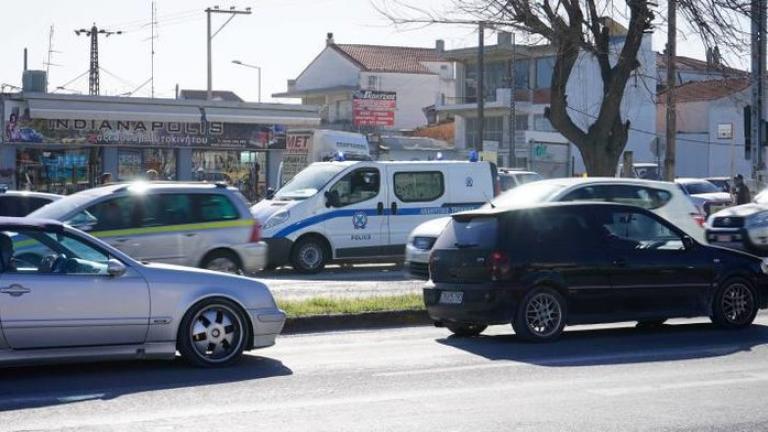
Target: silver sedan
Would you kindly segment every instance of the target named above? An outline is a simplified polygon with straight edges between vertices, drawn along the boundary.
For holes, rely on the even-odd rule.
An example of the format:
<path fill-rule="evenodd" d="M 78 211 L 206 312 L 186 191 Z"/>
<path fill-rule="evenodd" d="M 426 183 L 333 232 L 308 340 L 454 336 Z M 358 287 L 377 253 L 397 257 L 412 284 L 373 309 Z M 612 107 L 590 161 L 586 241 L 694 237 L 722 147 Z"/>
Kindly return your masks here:
<path fill-rule="evenodd" d="M 170 265 L 138 262 L 96 238 L 52 220 L 0 217 L 0 364 L 8 364 L 71 360 L 146 359 L 173 359 L 178 351 L 185 360 L 197 366 L 210 367 L 231 365 L 239 359 L 244 351 L 273 345 L 284 324 L 285 314 L 277 307 L 268 287 L 256 280 L 204 270 Z"/>

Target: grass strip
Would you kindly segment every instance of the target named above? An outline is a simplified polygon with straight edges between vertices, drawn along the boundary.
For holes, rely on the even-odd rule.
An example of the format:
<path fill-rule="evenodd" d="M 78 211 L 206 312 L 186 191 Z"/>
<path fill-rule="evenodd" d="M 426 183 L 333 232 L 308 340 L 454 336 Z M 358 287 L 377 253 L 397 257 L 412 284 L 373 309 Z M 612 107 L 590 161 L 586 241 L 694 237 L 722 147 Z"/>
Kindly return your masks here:
<path fill-rule="evenodd" d="M 370 312 L 409 310 L 424 310 L 423 298 L 421 294 L 405 294 L 393 296 L 380 296 L 357 298 L 335 298 L 321 297 L 299 300 L 288 300 L 276 299 L 278 306 L 291 318 L 320 315 L 351 314 Z"/>

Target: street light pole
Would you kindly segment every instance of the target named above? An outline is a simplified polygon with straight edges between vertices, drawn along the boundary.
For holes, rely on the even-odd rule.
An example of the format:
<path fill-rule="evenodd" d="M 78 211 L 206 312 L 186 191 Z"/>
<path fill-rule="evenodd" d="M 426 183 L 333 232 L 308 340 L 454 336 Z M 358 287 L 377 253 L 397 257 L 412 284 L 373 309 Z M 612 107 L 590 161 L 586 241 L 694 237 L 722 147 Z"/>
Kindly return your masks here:
<path fill-rule="evenodd" d="M 260 104 L 262 100 L 261 98 L 261 94 L 262 70 L 260 66 L 253 65 L 244 63 L 239 60 L 232 60 L 232 63 L 235 64 L 245 67 L 256 69 L 258 72 L 258 101 Z"/>
<path fill-rule="evenodd" d="M 211 8 L 207 8 L 204 10 L 207 15 L 207 99 L 211 101 L 212 97 L 212 40 L 237 14 L 251 14 L 251 8 L 249 7 L 245 8 L 245 10 L 236 10 L 234 6 L 227 10 L 220 9 L 218 5 Z M 211 18 L 211 13 L 222 13 L 231 15 L 216 31 L 212 33 Z"/>

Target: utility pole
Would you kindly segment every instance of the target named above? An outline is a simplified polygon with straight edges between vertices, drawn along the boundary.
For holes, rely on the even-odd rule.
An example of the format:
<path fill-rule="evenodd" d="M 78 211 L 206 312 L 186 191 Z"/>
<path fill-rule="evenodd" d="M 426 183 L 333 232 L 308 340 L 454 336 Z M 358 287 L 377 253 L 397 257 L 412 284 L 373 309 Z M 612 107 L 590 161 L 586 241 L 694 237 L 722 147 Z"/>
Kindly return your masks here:
<path fill-rule="evenodd" d="M 485 22 L 480 21 L 478 24 L 478 47 L 477 60 L 478 64 L 477 91 L 477 114 L 478 118 L 477 131 L 478 143 L 477 141 L 476 149 L 478 152 L 483 150 L 484 132 L 484 36 Z"/>
<path fill-rule="evenodd" d="M 510 115 L 510 125 L 509 129 L 510 133 L 510 152 L 508 160 L 509 166 L 513 168 L 517 167 L 516 146 L 516 68 L 515 68 L 517 60 L 516 55 L 516 37 L 515 33 L 512 33 L 512 61 L 510 64 Z"/>
<path fill-rule="evenodd" d="M 761 174 L 764 169 L 764 162 L 763 157 L 765 133 L 763 126 L 764 94 L 764 75 L 766 68 L 766 43 L 765 39 L 766 17 L 766 0 L 752 0 L 751 5 L 752 18 L 751 29 L 751 89 L 752 103 L 750 128 L 751 146 L 751 154 L 753 161 L 753 168 L 752 177 L 759 189 L 762 182 Z"/>
<path fill-rule="evenodd" d="M 237 10 L 234 6 L 227 10 L 220 9 L 218 5 L 211 8 L 206 8 L 205 11 L 207 15 L 207 99 L 211 101 L 212 97 L 212 39 L 237 15 L 242 14 L 251 15 L 251 8 L 247 7 L 243 10 Z M 216 31 L 212 33 L 211 13 L 217 13 L 230 14 L 230 16 Z"/>
<path fill-rule="evenodd" d="M 99 73 L 98 50 L 98 35 L 100 34 L 106 37 L 116 34 L 122 34 L 122 31 L 110 31 L 102 29 L 98 29 L 94 22 L 90 30 L 83 29 L 75 30 L 75 34 L 79 36 L 82 34 L 90 37 L 90 56 L 89 79 L 89 95 L 99 95 Z"/>
<path fill-rule="evenodd" d="M 676 153 L 676 107 L 675 103 L 676 71 L 676 0 L 668 0 L 668 32 L 667 47 L 666 108 L 666 150 L 664 172 L 664 178 L 668 181 L 674 181 L 675 177 Z"/>
<path fill-rule="evenodd" d="M 151 79 L 150 77 L 151 85 L 151 98 L 154 98 L 154 75 L 155 41 L 156 37 L 157 39 L 156 30 L 157 19 L 156 10 L 156 2 L 152 1 L 152 10 L 151 33 Z"/>

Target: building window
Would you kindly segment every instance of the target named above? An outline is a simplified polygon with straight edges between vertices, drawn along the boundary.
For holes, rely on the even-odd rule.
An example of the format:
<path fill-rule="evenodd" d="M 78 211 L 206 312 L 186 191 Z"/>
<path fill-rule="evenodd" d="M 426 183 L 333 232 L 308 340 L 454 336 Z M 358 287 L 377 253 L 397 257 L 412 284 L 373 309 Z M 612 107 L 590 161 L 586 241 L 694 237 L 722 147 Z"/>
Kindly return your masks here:
<path fill-rule="evenodd" d="M 176 180 L 177 176 L 176 163 L 176 150 L 170 149 L 143 149 L 121 148 L 118 152 L 118 168 L 117 179 L 121 181 L 129 181 L 138 178 L 142 178 L 146 176 L 147 171 L 152 170 L 157 171 L 159 180 Z"/>
<path fill-rule="evenodd" d="M 518 60 L 513 63 L 514 67 L 515 77 L 515 90 L 525 90 L 529 89 L 530 85 L 529 81 L 529 70 L 530 64 L 528 60 Z"/>
<path fill-rule="evenodd" d="M 516 115 L 515 122 L 515 129 L 518 131 L 525 131 L 529 129 L 528 124 L 528 116 L 526 115 Z"/>
<path fill-rule="evenodd" d="M 378 77 L 374 75 L 369 75 L 367 78 L 368 82 L 367 85 L 369 89 L 376 89 L 378 84 Z"/>
<path fill-rule="evenodd" d="M 547 118 L 542 114 L 534 114 L 534 130 L 538 131 L 551 132 L 556 132 L 556 129 L 552 125 L 548 118 Z"/>
<path fill-rule="evenodd" d="M 199 181 L 220 182 L 235 186 L 250 200 L 254 201 L 265 194 L 266 184 L 266 152 L 262 151 L 212 151 L 200 150 L 192 152 L 192 158 L 193 178 Z"/>
<path fill-rule="evenodd" d="M 544 57 L 536 59 L 536 89 L 545 89 L 550 88 L 553 74 L 553 69 L 555 61 L 555 57 Z"/>
<path fill-rule="evenodd" d="M 501 144 L 503 133 L 503 125 L 504 117 L 500 116 L 495 117 L 485 117 L 484 122 L 483 141 L 495 141 Z M 466 144 L 468 148 L 478 147 L 478 137 L 477 132 L 478 122 L 477 118 L 466 118 Z"/>
<path fill-rule="evenodd" d="M 64 149 L 19 147 L 16 152 L 16 182 L 18 189 L 64 194 L 70 194 L 91 187 L 101 172 L 101 158 L 97 148 Z"/>

